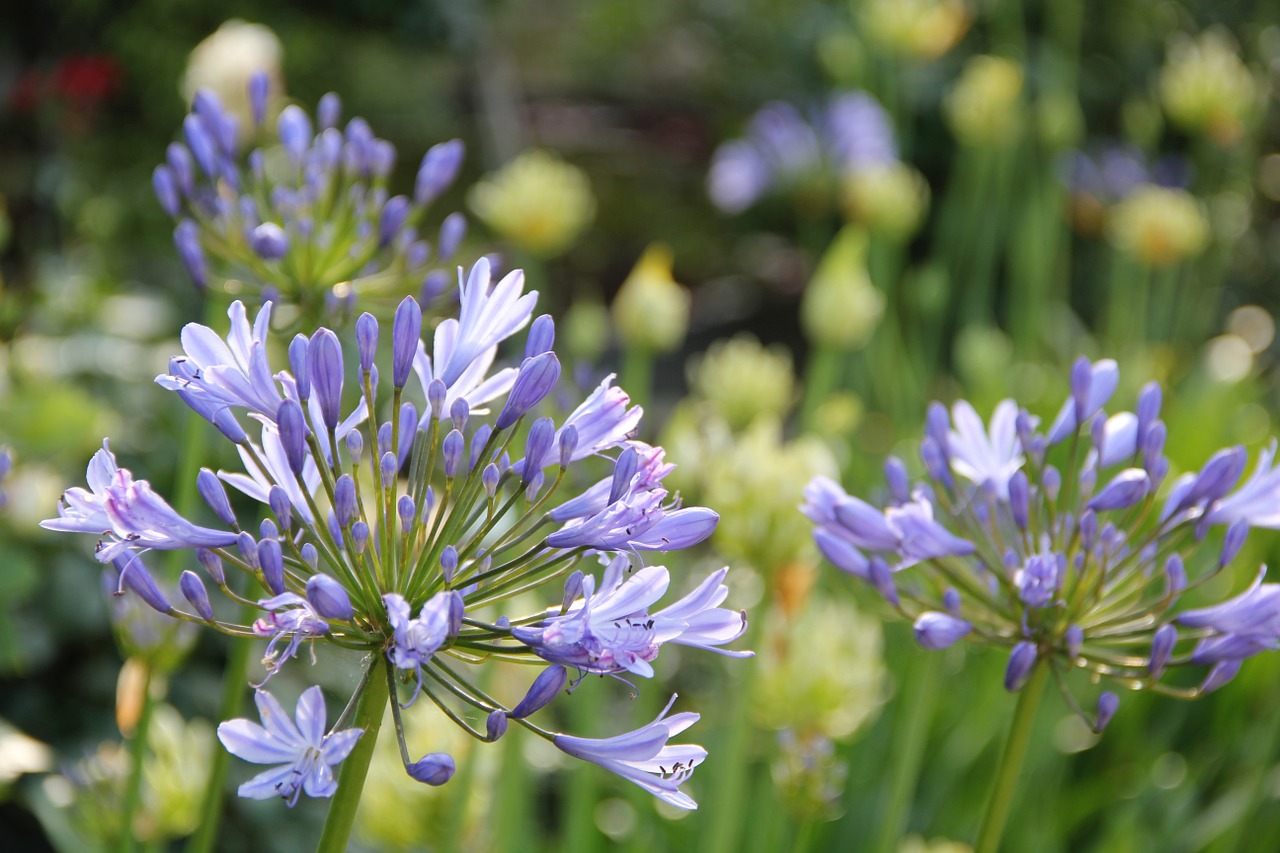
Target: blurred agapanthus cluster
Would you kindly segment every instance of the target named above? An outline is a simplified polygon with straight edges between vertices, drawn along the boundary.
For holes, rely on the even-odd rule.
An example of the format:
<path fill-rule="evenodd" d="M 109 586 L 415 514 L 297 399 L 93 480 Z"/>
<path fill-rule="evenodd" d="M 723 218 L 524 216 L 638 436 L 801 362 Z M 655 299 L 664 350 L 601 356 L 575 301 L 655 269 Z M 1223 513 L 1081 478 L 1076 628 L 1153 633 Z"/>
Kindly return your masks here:
<path fill-rule="evenodd" d="M 1280 481 L 1272 467 L 1275 444 L 1261 454 L 1253 477 L 1233 491 L 1247 461 L 1242 446 L 1219 450 L 1198 473 L 1187 473 L 1165 483 L 1171 465 L 1163 452 L 1168 431 L 1160 418 L 1161 390 L 1154 382 L 1142 388 L 1135 411 L 1108 416 L 1104 408 L 1118 385 L 1116 362 L 1079 360 L 1071 371 L 1071 395 L 1047 428 L 1012 399 L 1001 402 L 986 425 L 968 402 L 957 401 L 950 412 L 936 402 L 930 409 L 920 453 L 927 477 L 914 484 L 900 459 L 886 461 L 889 503 L 883 511 L 845 492 L 833 481 L 818 477 L 808 487 L 803 511 L 817 525 L 813 535 L 825 555 L 838 567 L 871 583 L 898 614 L 914 623 L 918 643 L 939 650 L 963 640 L 1009 648 L 1005 688 L 1019 691 L 1037 667 L 1048 667 L 1077 711 L 1065 678 L 1076 669 L 1121 686 L 1192 698 L 1219 688 L 1235 675 L 1245 658 L 1280 645 L 1280 585 L 1262 583 L 1262 575 L 1241 595 L 1208 608 L 1181 609 L 1185 597 L 1229 568 L 1252 526 L 1280 527 L 1275 511 Z M 1103 691 L 1090 721 L 1100 731 L 1118 707 L 1116 694 Z M 1218 527 L 1227 529 L 1216 554 L 1203 555 L 1207 533 Z"/>
<path fill-rule="evenodd" d="M 440 785 L 454 774 L 453 758 L 440 752 L 411 761 L 400 720 L 400 686 L 408 684 L 408 705 L 424 693 L 453 721 L 482 742 L 497 740 L 514 720 L 574 757 L 601 764 L 682 809 L 695 804 L 678 786 L 706 756 L 701 747 L 666 744 L 697 719 L 696 713 L 663 714 L 638 732 L 598 741 L 545 731 L 528 720 L 577 674 L 652 677 L 654 660 L 666 642 L 743 655 L 718 648 L 745 632 L 745 614 L 720 607 L 728 592 L 722 568 L 670 606 L 656 607 L 672 582 L 667 568 L 641 560 L 641 553 L 679 550 L 708 538 L 719 517 L 703 507 L 681 507 L 661 484 L 672 468 L 661 449 L 631 439 L 642 413 L 608 377 L 561 423 L 533 413 L 559 382 L 551 317 L 531 319 L 537 293 L 525 294 L 520 270 L 491 283 L 489 261 L 481 259 L 460 284 L 461 313 L 436 327 L 428 355 L 419 303 L 407 296 L 397 309 L 390 337 L 391 371 L 378 372 L 379 324 L 366 312 L 354 324 L 358 369 L 348 370 L 340 340 L 326 327 L 294 338 L 288 349 L 290 370 L 272 373 L 265 345 L 273 308 L 268 302 L 252 323 L 239 301 L 230 306 L 231 332 L 224 340 L 209 327 L 189 323 L 182 335 L 185 352 L 159 380 L 238 447 L 243 471 L 200 471 L 197 488 L 219 523 L 205 528 L 185 519 L 103 447 L 88 467 L 88 488 L 69 488 L 50 529 L 99 535 L 97 558 L 115 567 L 117 591 L 129 590 L 159 612 L 240 638 L 267 640 L 256 698 L 265 728 L 245 719 L 222 722 L 218 734 L 229 751 L 249 761 L 276 765 L 240 787 L 244 797 L 330 796 L 337 787 L 331 769 L 355 748 L 362 729 L 347 726 L 356 701 L 328 728 L 323 695 L 317 686 L 302 694 L 294 723 L 263 685 L 289 661 L 321 640 L 371 656 L 357 698 L 373 679 L 385 679 L 406 770 L 417 781 Z M 527 695 L 516 704 L 493 699 L 464 670 L 493 657 L 542 666 Z M 203 572 L 185 571 L 178 585 L 186 604 L 175 607 L 142 563 L 142 551 L 193 549 Z M 484 613 L 564 577 L 564 591 L 548 609 L 514 616 Z M 593 457 L 610 459 L 613 472 L 584 491 L 572 490 L 566 474 Z M 241 525 L 224 489 L 224 482 L 260 503 L 267 514 L 257 525 Z M 529 325 L 521 366 L 491 371 L 500 344 Z M 250 624 L 220 616 L 206 590 L 211 582 L 234 604 L 257 611 Z M 237 573 L 264 591 L 264 598 L 244 591 Z"/>
<path fill-rule="evenodd" d="M 443 218 L 434 246 L 423 234 L 425 212 L 456 177 L 464 152 L 459 139 L 432 146 L 420 163 L 412 195 L 390 195 L 389 180 L 398 155 L 392 143 L 376 137 L 366 121 L 355 116 L 340 130 L 341 102 L 335 93 L 326 94 L 317 106 L 315 121 L 297 104 L 268 119 L 271 77 L 263 71 L 250 77 L 248 97 L 253 125 L 249 133 L 211 90 L 196 91 L 192 111 L 183 121 L 184 143 L 174 142 L 153 174 L 153 187 L 163 209 L 178 222 L 173 236 L 180 256 L 191 278 L 201 287 L 210 283 L 209 259 L 230 293 L 247 292 L 296 307 L 311 320 L 363 298 L 418 292 L 426 305 L 449 286 L 451 278 L 443 267 L 451 260 L 466 232 L 466 219 L 458 212 Z M 260 146 L 245 152 L 246 139 L 256 139 Z"/>

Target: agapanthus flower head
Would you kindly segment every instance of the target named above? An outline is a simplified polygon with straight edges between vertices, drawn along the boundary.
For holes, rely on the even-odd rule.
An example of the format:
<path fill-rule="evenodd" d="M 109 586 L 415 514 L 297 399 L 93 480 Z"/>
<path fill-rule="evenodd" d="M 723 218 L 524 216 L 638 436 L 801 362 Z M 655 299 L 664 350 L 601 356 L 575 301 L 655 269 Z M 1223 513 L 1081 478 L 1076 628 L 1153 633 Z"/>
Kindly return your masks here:
<path fill-rule="evenodd" d="M 1246 592 L 1215 606 L 1181 611 L 1184 591 L 1229 570 L 1252 526 L 1279 527 L 1280 479 L 1272 475 L 1274 444 L 1262 454 L 1253 477 L 1237 489 L 1246 462 L 1243 447 L 1215 453 L 1201 469 L 1168 482 L 1158 385 L 1144 387 L 1135 411 L 1109 415 L 1104 409 L 1119 384 L 1115 362 L 1080 360 L 1071 369 L 1071 394 L 1047 429 L 1011 399 L 1001 402 L 987 427 L 967 402 L 931 407 L 920 451 L 926 475 L 907 495 L 905 483 L 890 481 L 890 503 L 882 510 L 844 492 L 835 482 L 819 477 L 807 487 L 803 511 L 814 523 L 818 548 L 839 568 L 870 583 L 899 615 L 913 623 L 919 644 L 937 650 L 963 641 L 1008 649 L 1005 687 L 1019 691 L 1038 667 L 1051 667 L 1065 687 L 1069 674 L 1082 669 L 1093 684 L 1104 678 L 1128 689 L 1146 689 L 1191 698 L 1222 686 L 1245 658 L 1280 646 L 1280 584 L 1263 583 L 1261 573 Z M 1095 712 L 1085 713 L 1069 691 L 1066 698 L 1099 731 L 1116 711 L 1116 694 L 1103 692 Z M 1208 548 L 1211 527 L 1225 528 L 1219 547 Z M 900 481 L 904 473 L 894 465 L 887 468 Z"/>
<path fill-rule="evenodd" d="M 88 466 L 88 488 L 70 488 L 48 528 L 100 536 L 99 558 L 116 566 L 118 587 L 164 615 L 265 643 L 259 687 L 292 660 L 305 661 L 327 643 L 368 652 L 369 677 L 388 679 L 395 719 L 423 691 L 480 740 L 497 741 L 511 719 L 551 741 L 558 737 L 529 718 L 558 695 L 570 672 L 651 676 L 662 646 L 670 642 L 739 657 L 749 653 L 723 649 L 745 631 L 745 614 L 720 606 L 728 594 L 723 568 L 665 607 L 656 606 L 673 579 L 650 555 L 690 547 L 710 537 L 719 517 L 707 508 L 681 505 L 662 484 L 672 468 L 662 449 L 633 440 L 642 413 L 608 377 L 565 417 L 552 407 L 560 374 L 550 317 L 531 322 L 536 294 L 524 292 L 519 270 L 493 283 L 487 259 L 462 277 L 460 315 L 438 324 L 425 344 L 420 306 L 407 296 L 388 336 L 368 314 L 355 325 L 350 358 L 335 333 L 323 328 L 296 337 L 288 349 L 289 370 L 273 370 L 264 342 L 272 308 L 265 305 L 252 324 L 241 302 L 231 305 L 229 335 L 193 323 L 182 332 L 184 352 L 158 380 L 238 446 L 242 469 L 199 473 L 196 485 L 218 525 L 207 528 L 187 520 L 117 462 L 105 444 Z M 275 702 L 259 691 L 267 735 L 241 720 L 228 747 L 250 760 L 280 764 L 242 789 L 246 796 L 332 793 L 328 771 L 350 748 L 313 726 L 318 691 L 293 728 L 274 728 Z M 508 705 L 476 688 L 465 669 L 495 657 L 541 664 L 546 672 L 524 700 Z M 139 559 L 143 549 L 194 550 L 193 568 L 178 583 L 181 599 L 166 594 Z M 672 780 L 692 771 L 691 752 L 666 753 L 658 744 L 649 756 L 680 765 L 646 786 L 665 798 L 687 802 Z M 435 752 L 414 763 L 405 747 L 406 772 L 426 784 L 443 784 L 453 773 L 452 759 Z M 242 604 L 256 602 L 259 617 L 241 625 L 219 619 L 209 593 L 216 589 Z M 546 610 L 509 616 L 502 604 L 550 584 Z M 264 517 L 256 524 L 232 508 L 223 483 L 257 503 Z M 499 355 L 528 326 L 518 365 L 493 369 Z M 594 466 L 605 476 L 584 490 L 572 488 L 579 469 Z M 226 574 L 238 570 L 261 594 L 233 592 Z M 598 761 L 632 779 L 636 764 Z"/>
<path fill-rule="evenodd" d="M 858 91 L 835 93 L 808 117 L 790 103 L 779 101 L 766 104 L 749 120 L 745 136 L 722 144 L 715 152 L 707 180 L 710 198 L 722 211 L 733 214 L 746 210 L 770 192 L 797 193 L 802 196 L 826 179 L 889 166 L 899 161 L 895 135 L 888 115 L 872 96 Z"/>
<path fill-rule="evenodd" d="M 171 143 L 165 162 L 154 168 L 153 185 L 162 208 L 177 221 L 175 244 L 192 279 L 201 287 L 229 277 L 256 290 L 265 301 L 275 294 L 301 307 L 309 319 L 342 312 L 355 300 L 383 298 L 406 290 L 421 291 L 424 304 L 439 296 L 449 278 L 440 274 L 456 252 L 466 222 L 455 215 L 444 218 L 438 237 L 427 231 L 427 209 L 456 177 L 464 153 L 461 141 L 454 140 L 435 145 L 423 158 L 412 194 L 394 195 L 390 183 L 397 152 L 391 143 L 376 137 L 366 121 L 356 116 L 339 128 L 340 101 L 331 93 L 320 101 L 316 124 L 303 108 L 290 104 L 269 120 L 265 115 L 276 80 L 258 73 L 249 78 L 247 92 L 255 119 L 249 124 L 232 116 L 211 92 L 199 91 L 183 124 L 183 141 Z M 254 140 L 259 147 L 244 150 Z"/>

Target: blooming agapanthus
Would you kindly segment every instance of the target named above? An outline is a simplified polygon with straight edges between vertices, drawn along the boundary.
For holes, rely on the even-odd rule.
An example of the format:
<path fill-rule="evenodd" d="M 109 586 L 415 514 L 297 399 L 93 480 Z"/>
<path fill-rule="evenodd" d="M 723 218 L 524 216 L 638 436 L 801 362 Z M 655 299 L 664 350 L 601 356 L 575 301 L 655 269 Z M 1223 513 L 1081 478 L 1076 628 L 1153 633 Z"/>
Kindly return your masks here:
<path fill-rule="evenodd" d="M 365 120 L 356 116 L 339 129 L 341 105 L 336 93 L 321 98 L 314 120 L 299 106 L 287 105 L 277 117 L 267 117 L 270 80 L 264 71 L 251 78 L 248 88 L 254 132 L 242 133 L 238 120 L 209 90 L 198 91 L 183 124 L 183 142 L 173 142 L 153 174 L 153 189 L 163 209 L 177 221 L 174 237 L 179 256 L 196 285 L 205 286 L 210 278 L 209 259 L 243 284 L 259 288 L 264 299 L 281 298 L 301 307 L 306 317 L 349 305 L 356 298 L 403 293 L 408 287 L 421 288 L 424 305 L 443 292 L 451 280 L 445 269 L 466 231 L 466 219 L 458 212 L 444 218 L 433 246 L 421 231 L 426 210 L 455 179 L 463 157 L 463 144 L 457 139 L 433 146 L 421 160 L 412 195 L 392 195 L 388 186 L 397 155 L 392 143 L 376 137 Z M 242 151 L 242 140 L 257 138 L 260 147 Z"/>
<path fill-rule="evenodd" d="M 769 192 L 792 188 L 861 170 L 881 168 L 898 162 L 897 142 L 888 116 L 876 100 L 862 91 L 835 94 L 811 121 L 792 105 L 781 101 L 766 104 L 750 119 L 745 137 L 724 143 L 716 150 L 708 177 L 708 192 L 714 204 L 727 213 L 738 213 L 750 207 Z"/>
<path fill-rule="evenodd" d="M 987 428 L 968 402 L 958 402 L 950 413 L 936 402 L 930 409 L 920 453 L 926 477 L 914 485 L 900 459 L 887 460 L 888 506 L 881 510 L 850 495 L 829 479 L 817 478 L 808 485 L 803 511 L 815 524 L 814 538 L 826 557 L 839 568 L 869 582 L 901 616 L 913 622 L 918 643 L 937 650 L 964 640 L 1009 648 L 1005 687 L 1019 691 L 1037 667 L 1050 667 L 1074 708 L 1080 708 L 1065 682 L 1075 669 L 1122 686 L 1190 698 L 1215 690 L 1233 677 L 1246 657 L 1280 646 L 1280 584 L 1263 583 L 1261 573 L 1247 591 L 1221 605 L 1180 610 L 1184 591 L 1202 585 L 1229 568 L 1252 526 L 1280 527 L 1280 481 L 1271 468 L 1275 445 L 1263 453 L 1253 477 L 1233 492 L 1247 461 L 1241 446 L 1218 451 L 1198 473 L 1187 473 L 1166 484 L 1170 463 L 1163 453 L 1167 429 L 1160 417 L 1162 390 L 1153 382 L 1143 388 L 1134 411 L 1108 415 L 1104 409 L 1119 384 L 1116 362 L 1080 360 L 1072 367 L 1070 396 L 1047 428 L 1010 399 L 998 405 Z M 1116 694 L 1103 691 L 1095 713 L 1080 712 L 1099 731 L 1116 711 Z M 1195 560 L 1193 555 L 1214 526 L 1225 529 L 1217 554 Z"/>
<path fill-rule="evenodd" d="M 393 717 L 425 692 L 450 718 L 481 740 L 497 740 L 511 719 L 579 755 L 636 780 L 657 773 L 645 786 L 676 805 L 694 805 L 677 787 L 705 753 L 695 746 L 618 751 L 543 730 L 527 719 L 561 692 L 570 672 L 649 676 L 663 644 L 674 643 L 742 656 L 719 648 L 743 635 L 745 615 L 719 606 L 728 594 L 722 569 L 664 608 L 657 605 L 672 581 L 668 569 L 643 562 L 639 555 L 684 549 L 709 537 L 719 517 L 707 508 L 680 506 L 661 484 L 672 468 L 661 449 L 631 439 L 642 413 L 609 378 L 562 421 L 536 414 L 561 376 L 550 317 L 531 319 L 537 294 L 525 294 L 519 270 L 494 283 L 483 258 L 460 282 L 461 316 L 442 321 L 424 346 L 421 307 L 412 296 L 401 302 L 390 333 L 390 365 L 378 370 L 379 326 L 368 313 L 355 322 L 355 366 L 328 328 L 295 337 L 288 349 L 290 370 L 271 371 L 264 338 L 272 306 L 264 306 L 253 324 L 240 302 L 230 307 L 231 331 L 224 341 L 210 328 L 190 324 L 181 335 L 185 351 L 158 380 L 237 445 L 244 470 L 199 473 L 197 489 L 220 524 L 208 528 L 188 521 L 117 461 L 105 444 L 88 466 L 88 488 L 70 488 L 48 528 L 101 536 L 98 558 L 117 567 L 118 584 L 164 614 L 265 643 L 258 697 L 265 730 L 246 721 L 224 724 L 224 743 L 242 758 L 279 765 L 241 789 L 246 796 L 333 793 L 328 769 L 350 751 L 344 732 L 324 734 L 318 689 L 301 703 L 297 726 L 275 726 L 279 707 L 260 687 L 280 669 L 326 643 L 369 653 L 367 677 L 385 678 L 393 688 Z M 527 696 L 511 705 L 489 696 L 471 681 L 466 668 L 496 657 L 543 666 Z M 138 557 L 145 550 L 193 550 L 201 570 L 184 572 L 178 585 L 186 604 L 170 602 Z M 453 759 L 435 752 L 414 763 L 402 743 L 406 771 L 417 780 L 438 785 L 453 775 Z M 210 582 L 235 601 L 257 607 L 258 617 L 244 625 L 218 616 L 207 592 Z M 502 604 L 554 582 L 554 606 L 528 614 L 502 614 Z M 500 346 L 525 327 L 529 329 L 521 363 L 491 372 Z M 263 518 L 251 526 L 236 515 L 225 484 L 259 505 Z M 575 492 L 571 468 L 612 466 L 612 474 Z M 666 737 L 686 728 L 697 716 L 685 713 L 669 718 Z M 656 723 L 618 741 L 648 741 Z M 679 765 L 670 771 L 649 769 L 648 760 Z M 244 593 L 236 572 L 261 592 Z M 606 566 L 598 581 L 591 568 L 598 560 Z"/>

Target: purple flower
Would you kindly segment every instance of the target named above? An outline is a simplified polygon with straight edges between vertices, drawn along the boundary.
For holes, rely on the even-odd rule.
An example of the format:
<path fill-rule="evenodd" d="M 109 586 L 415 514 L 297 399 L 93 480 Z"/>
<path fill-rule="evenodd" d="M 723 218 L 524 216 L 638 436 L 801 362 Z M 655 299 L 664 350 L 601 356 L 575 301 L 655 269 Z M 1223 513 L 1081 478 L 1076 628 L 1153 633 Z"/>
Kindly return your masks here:
<path fill-rule="evenodd" d="M 722 583 L 728 568 L 713 573 L 690 594 L 664 609 L 650 614 L 649 609 L 667 590 L 670 578 L 666 567 L 647 566 L 626 577 L 631 558 L 622 554 L 609 563 L 596 593 L 594 576 L 588 575 L 582 579 L 582 597 L 564 615 L 550 617 L 538 628 L 514 628 L 511 634 L 546 660 L 572 666 L 585 673 L 610 674 L 625 671 L 644 677 L 653 677 L 652 662 L 665 642 L 688 645 L 734 657 L 745 657 L 753 654 L 713 648 L 738 639 L 746 630 L 745 614 L 718 607 L 729 591 Z"/>
<path fill-rule="evenodd" d="M 973 627 L 970 622 L 949 614 L 935 611 L 930 611 L 921 614 L 914 623 L 914 631 L 917 642 L 925 649 L 938 650 L 951 646 L 969 633 Z"/>
<path fill-rule="evenodd" d="M 623 389 L 611 385 L 615 375 L 609 374 L 585 401 L 570 414 L 556 433 L 553 445 L 558 446 L 566 431 L 572 428 L 577 438 L 567 461 L 574 462 L 624 444 L 635 433 L 644 411 L 639 406 L 630 406 L 630 398 Z M 537 459 L 529 458 L 517 461 L 512 467 L 517 474 L 523 473 L 526 466 L 540 469 L 561 459 L 549 445 Z"/>
<path fill-rule="evenodd" d="M 271 373 L 266 350 L 266 341 L 269 334 L 272 306 L 269 302 L 262 306 L 251 327 L 242 301 L 234 301 L 228 311 L 231 328 L 225 342 L 208 326 L 191 322 L 182 329 L 181 340 L 186 357 L 176 360 L 192 369 L 180 375 L 164 374 L 156 377 L 156 382 L 168 390 L 185 391 L 200 398 L 215 400 L 230 406 L 237 406 L 273 421 L 283 399 Z"/>
<path fill-rule="evenodd" d="M 686 712 L 666 717 L 676 698 L 674 694 L 667 705 L 654 721 L 643 728 L 610 738 L 599 739 L 558 735 L 553 739 L 556 746 L 570 756 L 592 762 L 638 785 L 669 804 L 681 809 L 692 810 L 697 808 L 696 801 L 679 790 L 679 785 L 691 776 L 695 767 L 707 757 L 706 749 L 696 745 L 670 745 L 668 741 L 698 721 L 699 714 Z"/>
<path fill-rule="evenodd" d="M 257 605 L 267 611 L 267 615 L 255 621 L 252 627 L 257 636 L 271 639 L 263 655 L 263 662 L 268 674 L 258 686 L 262 686 L 283 666 L 284 662 L 294 657 L 303 641 L 328 634 L 330 630 L 328 623 L 307 599 L 293 593 L 287 592 L 259 601 Z M 282 652 L 278 652 L 276 647 L 284 638 L 288 638 L 288 644 Z"/>
<path fill-rule="evenodd" d="M 1192 662 L 1205 664 L 1248 657 L 1263 651 L 1280 647 L 1280 584 L 1262 582 L 1265 572 L 1265 566 L 1248 589 L 1236 596 L 1217 605 L 1183 612 L 1175 620 L 1182 627 L 1209 630 L 1212 634 L 1199 642 L 1192 653 Z"/>
<path fill-rule="evenodd" d="M 326 710 L 321 687 L 314 686 L 307 689 L 299 699 L 293 720 L 269 692 L 256 690 L 255 698 L 262 725 L 243 718 L 226 721 L 218 726 L 219 739 L 230 753 L 252 763 L 277 765 L 241 785 L 237 791 L 242 798 L 263 799 L 280 796 L 292 807 L 302 792 L 312 797 L 331 797 L 338 787 L 332 769 L 349 755 L 364 730 L 356 728 L 325 734 Z"/>
<path fill-rule="evenodd" d="M 1118 365 L 1111 359 L 1103 359 L 1091 364 L 1082 359 L 1076 365 L 1085 364 L 1088 371 L 1081 371 L 1082 379 L 1073 383 L 1073 397 L 1065 401 L 1049 431 L 1048 443 L 1052 445 L 1064 440 L 1101 409 L 1115 392 L 1119 377 Z M 1083 407 L 1077 404 L 1083 402 Z"/>
<path fill-rule="evenodd" d="M 1236 491 L 1218 501 L 1208 513 L 1208 523 L 1229 525 L 1241 520 L 1252 527 L 1280 529 L 1280 468 L 1273 467 L 1277 446 L 1274 439 L 1269 446 L 1261 452 L 1253 475 Z"/>
<path fill-rule="evenodd" d="M 422 608 L 417 619 L 412 618 L 409 603 L 400 594 L 390 593 L 383 596 L 389 622 L 393 630 L 393 644 L 387 651 L 388 658 L 398 669 L 413 670 L 417 675 L 417 684 L 413 695 L 406 707 L 415 701 L 422 687 L 422 666 L 457 633 L 456 623 L 460 621 L 463 604 L 462 598 L 455 590 L 436 593 Z"/>
<path fill-rule="evenodd" d="M 953 405 L 951 414 L 956 428 L 948 434 L 952 468 L 955 472 L 979 486 L 990 484 L 995 490 L 997 498 L 1008 501 L 1008 480 L 1022 465 L 1024 460 L 1015 425 L 1018 414 L 1017 403 L 1008 398 L 998 404 L 992 416 L 988 430 L 984 430 L 983 423 L 968 401 L 960 400 Z"/>
<path fill-rule="evenodd" d="M 1050 552 L 1031 556 L 1014 577 L 1014 581 L 1017 586 L 1020 600 L 1028 606 L 1036 608 L 1044 607 L 1050 604 L 1060 587 L 1066 572 L 1066 558 L 1063 554 Z"/>

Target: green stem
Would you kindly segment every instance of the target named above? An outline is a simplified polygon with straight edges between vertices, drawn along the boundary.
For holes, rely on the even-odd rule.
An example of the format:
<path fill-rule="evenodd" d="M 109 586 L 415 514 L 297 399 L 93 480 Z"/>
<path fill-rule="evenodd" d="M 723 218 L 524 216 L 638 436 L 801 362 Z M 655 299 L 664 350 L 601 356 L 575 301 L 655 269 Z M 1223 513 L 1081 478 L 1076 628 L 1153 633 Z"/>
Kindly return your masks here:
<path fill-rule="evenodd" d="M 622 355 L 621 376 L 620 386 L 625 389 L 633 405 L 647 406 L 651 398 L 654 361 L 653 353 L 640 347 L 629 346 L 625 348 Z"/>
<path fill-rule="evenodd" d="M 342 853 L 346 848 L 389 698 L 389 690 L 386 678 L 370 677 L 365 680 L 363 692 L 359 699 L 352 725 L 365 731 L 343 764 L 338 779 L 338 788 L 332 800 L 316 853 Z M 374 667 L 380 666 L 380 656 L 374 656 L 368 665 Z"/>
<path fill-rule="evenodd" d="M 564 810 L 564 849 L 584 853 L 598 849 L 602 839 L 593 817 L 601 795 L 599 768 L 580 762 L 571 769 L 567 785 L 568 793 Z M 601 683 L 582 682 L 569 709 L 574 732 L 595 735 L 594 724 L 601 718 L 605 703 Z"/>
<path fill-rule="evenodd" d="M 151 667 L 144 663 L 144 676 L 142 688 L 142 704 L 140 714 L 129 742 L 130 769 L 121 816 L 121 835 L 118 849 L 123 853 L 132 853 L 136 847 L 133 829 L 133 818 L 141 801 L 145 759 L 147 752 L 147 741 L 149 726 L 155 702 L 152 697 L 153 675 Z"/>
<path fill-rule="evenodd" d="M 197 829 L 185 846 L 186 853 L 208 853 L 213 849 L 222 815 L 222 806 L 231 755 L 224 749 L 214 749 L 202 803 L 200 821 Z M 255 643 L 247 640 L 238 640 L 231 643 L 223 673 L 223 684 L 217 719 L 223 721 L 239 716 L 243 703 L 249 668 Z M 257 611 L 256 607 L 246 606 L 241 611 L 241 622 L 250 623 Z"/>
<path fill-rule="evenodd" d="M 842 369 L 847 354 L 830 348 L 815 344 L 806 369 L 806 385 L 801 410 L 801 424 L 804 432 L 816 432 L 817 414 L 823 402 L 840 386 Z"/>
<path fill-rule="evenodd" d="M 918 782 L 929 725 L 936 702 L 939 677 L 939 667 L 936 653 L 916 652 L 896 708 L 906 710 L 896 721 L 892 731 L 891 751 L 888 766 L 892 768 L 888 789 L 888 805 L 883 812 L 883 820 L 875 849 L 881 853 L 891 853 L 897 849 L 907 821 L 907 813 Z"/>
<path fill-rule="evenodd" d="M 1050 666 L 1039 661 L 1035 666 L 1032 674 L 1020 693 L 998 768 L 995 783 L 975 846 L 975 853 L 996 853 L 1010 811 L 1015 790 L 1028 748 L 1037 709 L 1049 676 Z"/>

